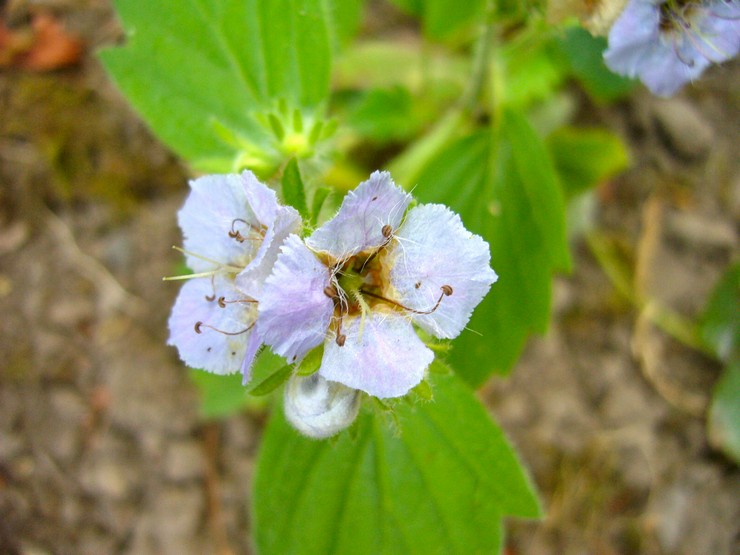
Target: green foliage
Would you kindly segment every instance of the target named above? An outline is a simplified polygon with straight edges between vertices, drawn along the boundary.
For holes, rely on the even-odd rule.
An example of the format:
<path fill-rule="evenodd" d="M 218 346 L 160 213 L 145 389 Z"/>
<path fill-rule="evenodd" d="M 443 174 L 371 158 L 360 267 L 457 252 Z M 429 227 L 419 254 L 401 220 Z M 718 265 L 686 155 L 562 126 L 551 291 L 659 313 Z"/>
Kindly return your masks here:
<path fill-rule="evenodd" d="M 486 9 L 486 0 L 469 0 L 462 2 L 454 0 L 390 0 L 397 6 L 421 19 L 424 33 L 428 38 L 438 40 L 448 38 L 462 28 L 469 26 L 474 23 L 483 21 Z"/>
<path fill-rule="evenodd" d="M 198 167 L 228 171 L 241 150 L 247 150 L 250 162 L 259 163 L 275 139 L 256 117 L 257 112 L 271 110 L 278 99 L 309 113 L 318 110 L 328 94 L 332 47 L 347 39 L 356 25 L 352 6 L 359 6 L 358 0 L 189 0 L 176 6 L 164 0 L 116 0 L 115 7 L 129 38 L 126 45 L 100 52 L 104 65 L 119 87 L 157 135 L 179 154 Z M 237 137 L 241 145 L 225 140 L 215 125 Z"/>
<path fill-rule="evenodd" d="M 496 553 L 501 547 L 501 519 L 507 515 L 532 518 L 540 515 L 537 500 L 501 430 L 496 426 L 470 390 L 452 374 L 433 374 L 434 402 L 411 405 L 400 401 L 392 410 L 401 428 L 397 434 L 381 413 L 364 412 L 352 433 L 343 432 L 334 442 L 319 442 L 299 436 L 277 411 L 266 430 L 256 472 L 254 498 L 255 540 L 262 555 L 289 553 L 313 554 L 346 553 L 354 555 L 384 553 Z"/>
<path fill-rule="evenodd" d="M 408 90 L 400 86 L 387 89 L 374 89 L 367 92 L 350 112 L 347 123 L 365 137 L 380 142 L 392 140 L 405 140 L 411 138 L 420 126 L 419 119 L 415 112 L 413 98 Z"/>
<path fill-rule="evenodd" d="M 727 270 L 714 289 L 702 316 L 700 333 L 705 344 L 723 361 L 728 361 L 739 355 L 740 345 L 740 263 L 735 263 Z"/>
<path fill-rule="evenodd" d="M 217 375 L 200 370 L 191 370 L 191 378 L 200 393 L 200 414 L 207 419 L 213 419 L 228 416 L 246 407 L 254 405 L 254 398 L 250 396 L 261 384 L 270 383 L 271 377 L 280 372 L 285 364 L 284 359 L 267 351 L 262 351 L 256 359 L 252 369 L 252 378 L 246 388 L 242 384 L 242 376 L 240 372 L 225 376 Z M 279 382 L 276 387 L 283 383 Z"/>
<path fill-rule="evenodd" d="M 636 82 L 612 73 L 605 65 L 602 55 L 606 47 L 606 40 L 602 37 L 595 37 L 583 28 L 574 27 L 567 30 L 560 44 L 562 51 L 570 66 L 572 73 L 589 94 L 597 100 L 604 102 L 612 101 L 625 96 L 633 89 Z"/>
<path fill-rule="evenodd" d="M 499 49 L 497 65 L 498 77 L 502 85 L 498 92 L 503 96 L 495 101 L 513 108 L 524 108 L 536 101 L 540 101 L 551 97 L 566 75 L 567 68 L 558 52 L 555 42 L 542 29 L 538 32 L 528 33 L 518 40 L 506 43 Z"/>
<path fill-rule="evenodd" d="M 305 190 L 299 167 L 295 157 L 289 161 L 284 170 L 282 181 L 282 187 L 283 199 L 285 203 L 296 208 L 302 218 L 306 219 L 310 217 L 308 209 Z"/>
<path fill-rule="evenodd" d="M 564 127 L 557 130 L 547 138 L 547 146 L 555 164 L 565 195 L 569 198 L 585 192 L 594 186 L 624 170 L 629 165 L 629 156 L 625 145 L 617 135 L 602 129 L 584 129 L 569 127 Z"/>
<path fill-rule="evenodd" d="M 478 132 L 454 143 L 438 156 L 421 174 L 415 194 L 424 200 L 445 203 L 461 215 L 466 227 L 484 237 L 491 246 L 492 266 L 500 277 L 485 300 L 476 309 L 466 331 L 453 344 L 451 360 L 457 371 L 471 384 L 480 385 L 493 371 L 506 372 L 514 364 L 529 333 L 545 331 L 549 318 L 552 273 L 556 270 L 567 270 L 570 264 L 565 232 L 564 203 L 554 170 L 544 146 L 521 114 L 507 111 L 496 129 Z"/>
<path fill-rule="evenodd" d="M 736 263 L 730 267 L 719 281 L 710 297 L 701 320 L 700 333 L 703 342 L 720 360 L 724 361 L 727 365 L 715 387 L 710 408 L 708 425 L 711 442 L 740 464 L 740 263 Z"/>
<path fill-rule="evenodd" d="M 740 464 L 740 360 L 734 360 L 724 371 L 721 377 L 715 386 L 709 413 L 709 435 L 711 443 L 721 449 L 738 464 Z"/>

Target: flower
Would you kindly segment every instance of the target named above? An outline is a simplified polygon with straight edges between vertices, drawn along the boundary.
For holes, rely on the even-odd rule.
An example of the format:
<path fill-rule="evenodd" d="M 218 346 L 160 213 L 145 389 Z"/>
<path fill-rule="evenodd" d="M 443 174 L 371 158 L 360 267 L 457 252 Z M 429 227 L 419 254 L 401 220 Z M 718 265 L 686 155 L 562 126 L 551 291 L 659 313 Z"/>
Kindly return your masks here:
<path fill-rule="evenodd" d="M 376 172 L 345 197 L 338 214 L 304 241 L 294 234 L 286 238 L 271 274 L 265 282 L 258 309 L 257 334 L 275 352 L 292 362 L 300 361 L 309 351 L 323 343 L 324 349 L 319 374 L 321 378 L 382 398 L 402 396 L 421 381 L 435 355 L 416 334 L 413 324 L 437 338 L 454 338 L 463 330 L 473 311 L 497 277 L 489 265 L 490 255 L 487 242 L 464 229 L 459 217 L 444 206 L 434 204 L 420 205 L 405 212 L 413 198 L 395 185 L 387 172 Z"/>
<path fill-rule="evenodd" d="M 697 77 L 712 63 L 718 63 L 734 57 L 740 48 L 740 3 L 736 0 L 631 0 L 609 33 L 609 45 L 604 54 L 606 65 L 615 72 L 632 77 L 639 77 L 653 93 L 663 96 L 671 96 L 687 82 Z"/>
<path fill-rule="evenodd" d="M 298 231 L 301 225 L 300 215 L 292 208 L 278 205 L 275 193 L 257 180 L 250 171 L 240 174 L 204 176 L 190 182 L 191 192 L 177 217 L 184 234 L 184 248 L 187 264 L 195 273 L 181 278 L 190 278 L 180 291 L 169 319 L 169 344 L 177 347 L 181 359 L 189 366 L 220 374 L 232 373 L 241 369 L 249 344 L 256 350 L 252 329 L 257 313 L 257 304 L 263 284 L 277 257 L 281 243 L 289 234 Z"/>
<path fill-rule="evenodd" d="M 297 375 L 291 378 L 285 387 L 284 400 L 284 407 L 286 419 L 300 432 L 309 437 L 316 439 L 322 439 L 330 437 L 347 427 L 355 420 L 360 408 L 360 397 L 358 391 L 347 387 L 339 383 L 326 380 L 317 374 L 305 377 Z"/>

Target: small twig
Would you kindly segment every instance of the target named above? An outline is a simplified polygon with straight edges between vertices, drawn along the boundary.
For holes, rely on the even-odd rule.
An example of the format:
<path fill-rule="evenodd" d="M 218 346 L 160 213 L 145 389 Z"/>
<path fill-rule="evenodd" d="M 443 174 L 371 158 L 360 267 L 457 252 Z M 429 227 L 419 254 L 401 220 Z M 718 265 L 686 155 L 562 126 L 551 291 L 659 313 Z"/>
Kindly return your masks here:
<path fill-rule="evenodd" d="M 74 267 L 98 289 L 103 310 L 117 309 L 132 316 L 141 313 L 145 306 L 143 300 L 127 291 L 123 287 L 101 262 L 82 251 L 77 243 L 69 226 L 47 207 L 45 220 L 54 238 L 58 241 L 59 245 L 65 252 L 67 260 L 71 261 Z"/>

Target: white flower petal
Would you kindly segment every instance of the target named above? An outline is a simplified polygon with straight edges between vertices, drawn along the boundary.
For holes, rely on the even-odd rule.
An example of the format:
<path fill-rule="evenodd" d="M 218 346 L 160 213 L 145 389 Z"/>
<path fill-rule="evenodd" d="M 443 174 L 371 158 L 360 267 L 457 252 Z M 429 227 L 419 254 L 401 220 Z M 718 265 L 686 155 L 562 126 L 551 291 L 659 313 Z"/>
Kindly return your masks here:
<path fill-rule="evenodd" d="M 183 232 L 185 250 L 222 264 L 244 267 L 251 261 L 260 246 L 260 235 L 249 232 L 249 225 L 271 227 L 276 216 L 278 205 L 275 193 L 257 180 L 251 172 L 244 171 L 240 176 L 236 174 L 203 176 L 190 182 L 191 192 L 178 215 L 178 220 Z M 195 273 L 216 269 L 216 264 L 189 254 L 185 257 L 188 265 Z M 241 242 L 229 236 L 233 228 L 249 238 Z"/>
<path fill-rule="evenodd" d="M 246 351 L 247 341 L 251 332 L 241 333 L 237 335 L 227 335 L 205 326 L 211 326 L 225 332 L 237 333 L 249 327 L 254 321 L 256 311 L 254 303 L 230 303 L 221 308 L 218 303 L 218 298 L 222 296 L 227 300 L 237 300 L 244 297 L 233 286 L 231 281 L 221 276 L 216 276 L 212 282 L 210 278 L 198 278 L 187 281 L 183 286 L 178 296 L 169 319 L 170 336 L 167 344 L 177 347 L 180 357 L 189 367 L 201 369 L 219 374 L 230 374 L 239 370 Z M 201 333 L 196 333 L 196 322 L 202 322 Z"/>
<path fill-rule="evenodd" d="M 398 397 L 404 395 L 422 380 L 426 369 L 434 358 L 433 352 L 425 346 L 416 334 L 410 321 L 397 313 L 385 313 L 376 311 L 366 317 L 363 325 L 361 317 L 345 318 L 343 333 L 347 336 L 344 345 L 340 347 L 334 339 L 326 341 L 322 364 L 319 372 L 324 378 L 341 383 L 351 388 L 361 390 L 380 398 Z"/>
<path fill-rule="evenodd" d="M 385 225 L 390 225 L 393 231 L 397 228 L 412 197 L 394 184 L 389 173 L 375 171 L 369 179 L 347 194 L 337 215 L 318 229 L 306 240 L 306 244 L 314 250 L 328 253 L 337 260 L 341 260 L 363 251 L 383 245 L 388 240 L 382 231 Z"/>
<path fill-rule="evenodd" d="M 283 244 L 272 273 L 267 279 L 260 295 L 258 331 L 264 343 L 272 347 L 273 351 L 292 362 L 301 359 L 309 350 L 323 342 L 334 310 L 333 302 L 324 292 L 330 281 L 329 269 L 305 245 L 297 235 L 290 235 Z"/>
<path fill-rule="evenodd" d="M 416 207 L 409 212 L 391 247 L 392 267 L 390 275 L 391 284 L 398 296 L 393 298 L 405 306 L 418 311 L 427 311 L 433 308 L 442 295 L 444 286 L 450 286 L 453 294 L 443 297 L 435 310 L 429 314 L 412 314 L 413 321 L 426 331 L 440 338 L 454 338 L 462 331 L 469 320 L 473 310 L 481 301 L 498 277 L 490 267 L 490 256 L 488 244 L 480 237 L 469 232 L 465 229 L 458 215 L 441 205 L 428 204 Z"/>

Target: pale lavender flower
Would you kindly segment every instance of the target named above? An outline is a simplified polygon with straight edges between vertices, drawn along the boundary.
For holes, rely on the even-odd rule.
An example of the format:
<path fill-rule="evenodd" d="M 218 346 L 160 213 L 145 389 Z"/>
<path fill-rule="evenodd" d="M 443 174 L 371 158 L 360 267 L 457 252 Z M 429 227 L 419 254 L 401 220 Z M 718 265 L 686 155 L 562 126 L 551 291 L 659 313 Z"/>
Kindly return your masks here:
<path fill-rule="evenodd" d="M 634 78 L 638 77 L 654 93 L 661 96 L 670 96 L 680 89 L 684 84 L 696 78 L 712 63 L 719 63 L 734 57 L 740 48 L 740 2 L 736 0 L 631 0 L 609 32 L 609 47 L 604 54 L 606 65 L 614 72 Z"/>
<path fill-rule="evenodd" d="M 299 361 L 312 349 L 323 343 L 324 349 L 319 374 L 322 378 L 382 398 L 402 396 L 421 381 L 434 355 L 415 332 L 414 325 L 437 338 L 454 338 L 464 329 L 474 309 L 498 277 L 490 267 L 490 255 L 487 242 L 464 229 L 459 217 L 444 206 L 432 204 L 417 206 L 405 213 L 413 197 L 396 186 L 388 173 L 376 172 L 345 198 L 338 214 L 304 241 L 294 234 L 287 238 L 271 274 L 267 279 L 260 300 L 257 327 L 260 339 L 291 362 Z"/>
<path fill-rule="evenodd" d="M 184 250 L 188 266 L 195 272 L 181 289 L 169 319 L 169 344 L 177 347 L 181 359 L 189 366 L 220 374 L 233 373 L 241 369 L 249 341 L 255 342 L 252 331 L 262 286 L 277 257 L 281 243 L 289 234 L 298 231 L 301 225 L 300 216 L 293 208 L 278 205 L 275 193 L 257 180 L 250 171 L 240 174 L 204 176 L 190 182 L 191 192 L 177 217 L 184 236 Z"/>

